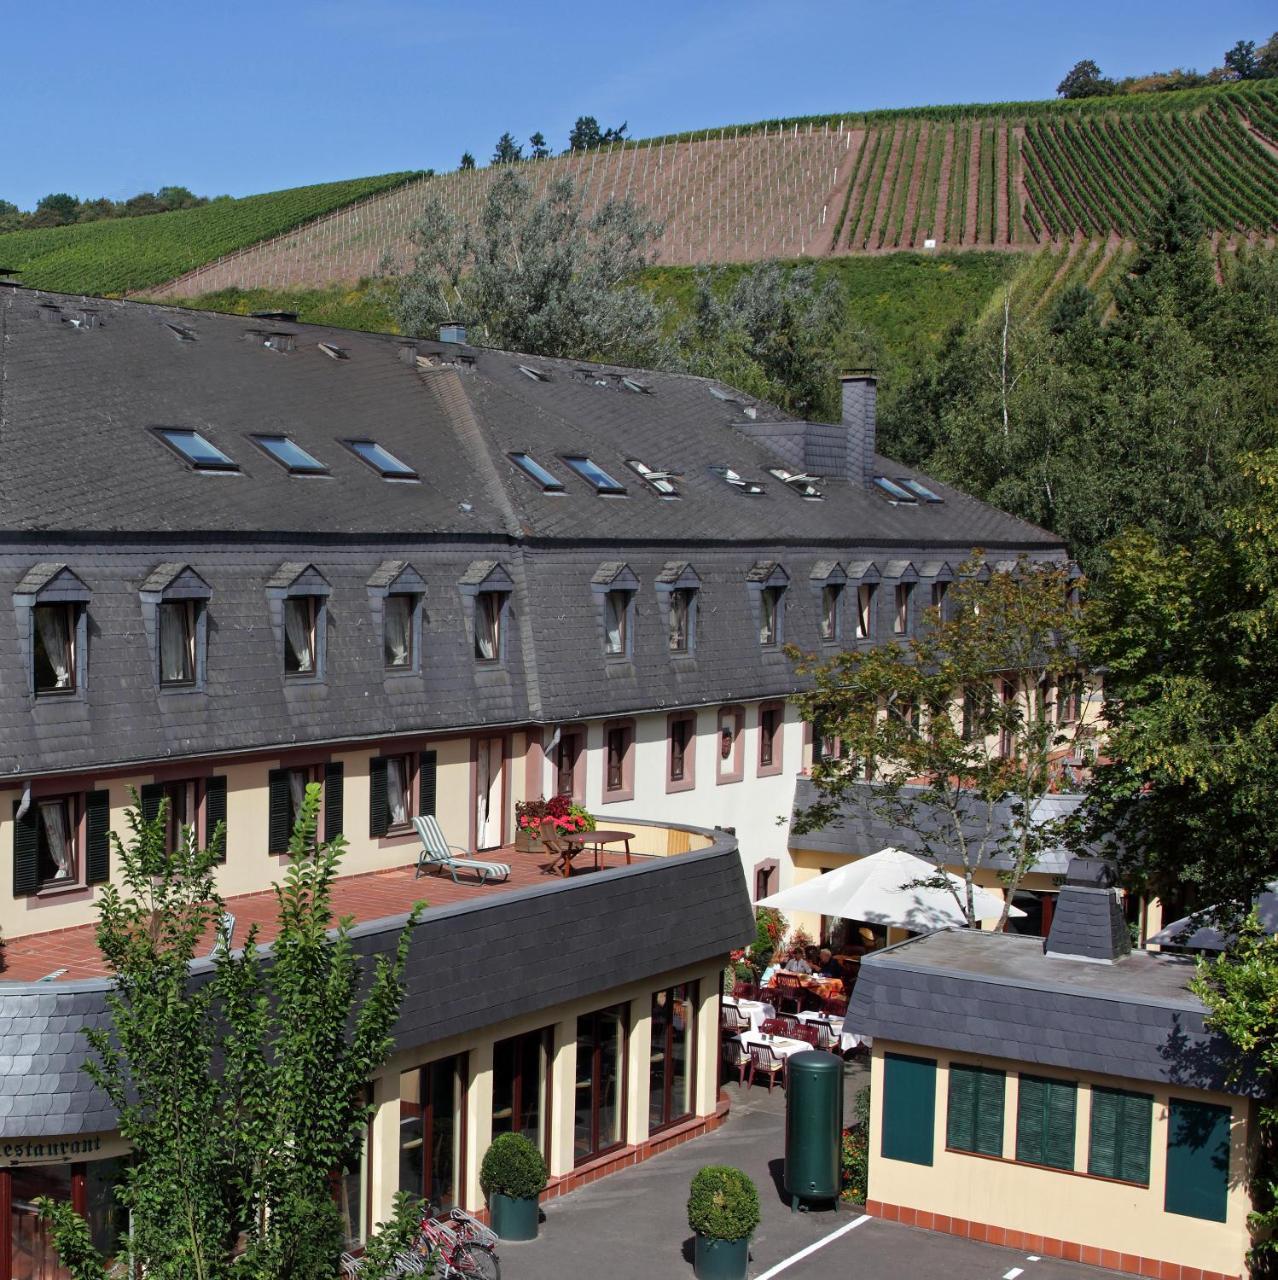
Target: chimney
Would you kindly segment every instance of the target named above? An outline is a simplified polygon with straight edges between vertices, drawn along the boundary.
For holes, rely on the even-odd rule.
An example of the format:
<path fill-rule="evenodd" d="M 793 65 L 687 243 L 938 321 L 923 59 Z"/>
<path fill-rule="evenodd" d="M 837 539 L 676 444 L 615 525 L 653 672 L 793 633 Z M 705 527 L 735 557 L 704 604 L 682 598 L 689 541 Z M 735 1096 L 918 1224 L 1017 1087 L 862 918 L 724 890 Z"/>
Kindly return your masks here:
<path fill-rule="evenodd" d="M 841 376 L 842 404 L 842 424 L 847 433 L 847 453 L 846 476 L 852 482 L 867 485 L 871 484 L 874 473 L 874 456 L 876 445 L 876 377 L 867 373 L 850 373 Z"/>
<path fill-rule="evenodd" d="M 467 340 L 467 331 L 466 326 L 456 323 L 440 324 L 439 333 L 439 340 L 444 343 L 465 344 Z"/>
<path fill-rule="evenodd" d="M 1065 882 L 1059 893 L 1050 931 L 1044 945 L 1045 955 L 1110 964 L 1122 959 L 1131 952 L 1130 934 L 1114 889 L 1115 877 L 1112 866 L 1102 859 L 1074 858 L 1068 868 Z"/>

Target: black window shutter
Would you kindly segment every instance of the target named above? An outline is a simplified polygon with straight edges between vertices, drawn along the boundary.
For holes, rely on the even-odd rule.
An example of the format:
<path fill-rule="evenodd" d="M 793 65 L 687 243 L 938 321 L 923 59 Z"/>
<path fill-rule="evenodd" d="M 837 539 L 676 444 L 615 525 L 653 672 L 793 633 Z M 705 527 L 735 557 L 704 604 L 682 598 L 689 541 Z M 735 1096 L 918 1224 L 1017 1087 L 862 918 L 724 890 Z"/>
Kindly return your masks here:
<path fill-rule="evenodd" d="M 977 1102 L 974 1125 L 974 1150 L 983 1154 L 1002 1157 L 1003 1149 L 1003 1131 L 1005 1092 L 1005 1073 L 984 1067 L 976 1070 L 977 1078 Z"/>
<path fill-rule="evenodd" d="M 437 753 L 433 751 L 421 752 L 419 763 L 419 815 L 432 816 L 436 815 L 437 793 Z"/>
<path fill-rule="evenodd" d="M 13 889 L 15 896 L 35 893 L 39 885 L 38 856 L 38 805 L 32 800 L 23 816 L 18 816 L 19 802 L 14 803 L 15 823 L 14 848 Z"/>
<path fill-rule="evenodd" d="M 206 847 L 211 843 L 219 824 L 223 824 L 223 840 L 220 853 L 220 861 L 226 861 L 225 825 L 227 814 L 227 780 L 225 776 L 215 776 L 207 779 L 205 783 L 205 841 Z"/>
<path fill-rule="evenodd" d="M 1019 1084 L 1017 1115 L 1016 1159 L 1023 1162 L 1044 1163 L 1045 1112 L 1046 1108 L 1045 1093 L 1048 1082 L 1040 1078 L 1022 1075 Z"/>
<path fill-rule="evenodd" d="M 290 812 L 291 804 L 288 771 L 283 769 L 270 770 L 268 777 L 269 794 L 268 813 L 268 853 L 282 853 L 288 850 L 291 833 L 290 828 Z"/>
<path fill-rule="evenodd" d="M 106 790 L 94 790 L 85 795 L 85 875 L 87 884 L 98 884 L 110 879 L 110 817 L 109 794 Z"/>
<path fill-rule="evenodd" d="M 1150 1179 L 1149 1168 L 1151 1140 L 1153 1095 L 1133 1093 L 1125 1093 L 1119 1132 L 1121 1139 L 1121 1158 L 1118 1176 L 1127 1181 L 1148 1185 Z"/>
<path fill-rule="evenodd" d="M 324 827 L 323 836 L 325 841 L 331 840 L 343 832 L 344 780 L 344 768 L 342 762 L 330 762 L 324 766 Z"/>
<path fill-rule="evenodd" d="M 140 806 L 143 822 L 153 822 L 159 815 L 164 796 L 164 788 L 161 783 L 144 784 L 140 790 Z"/>
<path fill-rule="evenodd" d="M 1088 1172 L 1093 1175 L 1110 1178 L 1119 1178 L 1119 1131 L 1121 1107 L 1121 1096 L 1118 1091 L 1099 1087 L 1092 1087 L 1091 1096 Z"/>
<path fill-rule="evenodd" d="M 385 836 L 388 826 L 387 771 L 387 760 L 383 757 L 376 757 L 370 760 L 370 838 Z"/>
<path fill-rule="evenodd" d="M 1049 1081 L 1044 1163 L 1057 1168 L 1072 1169 L 1074 1164 L 1075 1140 L 1076 1088 L 1071 1082 Z"/>
<path fill-rule="evenodd" d="M 974 1151 L 975 1143 L 977 1092 L 977 1074 L 972 1068 L 951 1064 L 949 1072 L 946 1143 L 948 1147 L 957 1150 Z"/>

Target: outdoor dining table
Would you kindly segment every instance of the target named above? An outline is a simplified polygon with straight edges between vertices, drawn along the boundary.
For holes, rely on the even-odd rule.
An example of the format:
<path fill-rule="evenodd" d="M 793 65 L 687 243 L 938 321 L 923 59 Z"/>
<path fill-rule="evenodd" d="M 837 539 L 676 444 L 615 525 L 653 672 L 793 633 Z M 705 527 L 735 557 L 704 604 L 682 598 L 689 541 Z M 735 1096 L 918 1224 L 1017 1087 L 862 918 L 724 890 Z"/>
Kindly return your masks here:
<path fill-rule="evenodd" d="M 588 847 L 593 848 L 595 869 L 600 869 L 603 846 L 616 843 L 623 843 L 627 865 L 631 863 L 630 841 L 636 836 L 634 832 L 616 829 L 598 829 L 591 831 L 582 831 L 574 833 L 566 833 L 561 837 L 570 848 L 563 864 L 563 875 L 568 876 L 570 869 L 570 864 L 581 851 Z"/>
<path fill-rule="evenodd" d="M 805 1024 L 826 1023 L 837 1036 L 840 1052 L 847 1052 L 862 1045 L 872 1046 L 872 1038 L 855 1033 L 841 1031 L 843 1019 L 836 1016 L 832 1017 L 815 1011 L 808 1011 L 797 1014 L 797 1020 Z"/>
<path fill-rule="evenodd" d="M 722 1000 L 723 1006 L 735 1008 L 748 1019 L 751 1031 L 758 1031 L 764 1021 L 776 1017 L 776 1010 L 772 1004 L 761 1001 L 725 996 Z"/>
<path fill-rule="evenodd" d="M 807 1041 L 778 1035 L 766 1036 L 760 1032 L 752 1029 L 735 1037 L 747 1051 L 751 1045 L 763 1045 L 771 1049 L 774 1055 L 780 1059 L 787 1059 L 794 1054 L 813 1050 L 813 1045 Z"/>

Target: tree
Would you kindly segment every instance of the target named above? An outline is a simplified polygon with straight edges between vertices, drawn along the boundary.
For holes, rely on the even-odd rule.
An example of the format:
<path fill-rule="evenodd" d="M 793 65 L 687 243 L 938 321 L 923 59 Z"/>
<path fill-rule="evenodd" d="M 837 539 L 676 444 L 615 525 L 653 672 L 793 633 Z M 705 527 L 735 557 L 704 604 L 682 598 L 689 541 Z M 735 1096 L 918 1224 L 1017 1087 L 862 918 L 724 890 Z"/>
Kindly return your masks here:
<path fill-rule="evenodd" d="M 1223 62 L 1230 79 L 1239 80 L 1251 80 L 1259 75 L 1255 41 L 1239 40 L 1224 56 Z"/>
<path fill-rule="evenodd" d="M 544 136 L 541 132 L 535 132 L 529 138 L 530 158 L 535 159 L 543 159 L 550 156 L 550 151 Z"/>
<path fill-rule="evenodd" d="M 479 342 L 531 354 L 651 365 L 662 358 L 664 312 L 647 291 L 632 281 L 650 264 L 660 225 L 629 200 L 609 200 L 588 218 L 572 177 L 557 178 L 539 198 L 523 175 L 512 169 L 503 172 L 490 188 L 477 226 L 464 225 L 437 199 L 427 204 L 412 233 L 418 251 L 413 268 L 391 283 L 395 318 L 403 333 L 434 334 L 442 322 L 465 323 Z"/>
<path fill-rule="evenodd" d="M 1243 458 L 1238 465 L 1246 489 L 1212 536 L 1181 545 L 1139 529 L 1128 532 L 1110 550 L 1110 569 L 1095 590 L 1089 611 L 1087 648 L 1092 661 L 1106 668 L 1105 695 L 1109 761 L 1098 768 L 1088 793 L 1087 820 L 1092 836 L 1112 843 L 1127 885 L 1191 906 L 1248 902 L 1278 871 L 1278 681 L 1278 455 L 1276 449 Z"/>
<path fill-rule="evenodd" d="M 209 850 L 199 849 L 189 828 L 170 853 L 164 812 L 149 822 L 130 809 L 131 841 L 111 838 L 123 886 L 106 885 L 100 898 L 97 940 L 114 983 L 107 1000 L 111 1026 L 86 1032 L 95 1056 L 86 1068 L 118 1111 L 120 1131 L 134 1151 L 119 1198 L 131 1213 L 130 1253 L 143 1273 L 159 1280 L 303 1280 L 336 1274 L 343 1234 L 330 1183 L 335 1171 L 355 1167 L 371 1107 L 363 1101 L 366 1083 L 387 1059 L 403 990 L 401 979 L 416 911 L 401 934 L 394 954 L 365 974 L 351 944 L 349 918 L 330 936 L 332 888 L 346 843 L 340 836 L 317 845 L 320 787 L 309 784 L 289 843 L 290 863 L 276 894 L 280 929 L 267 959 L 258 953 L 255 925 L 238 953 L 219 946 L 212 974 L 192 976 L 190 966 L 223 914 L 213 875 L 223 836 L 219 829 Z M 100 1280 L 107 1273 L 72 1207 L 45 1201 L 40 1210 L 53 1225 L 55 1244 L 76 1280 Z"/>
<path fill-rule="evenodd" d="M 797 654 L 799 674 L 811 677 L 813 689 L 797 699 L 803 716 L 814 724 L 814 735 L 840 740 L 842 750 L 814 762 L 811 778 L 820 799 L 796 816 L 795 830 L 803 833 L 841 822 L 847 807 L 860 808 L 911 834 L 912 850 L 936 867 L 935 885 L 950 890 L 971 926 L 978 925 L 971 894 L 980 874 L 998 870 L 1010 900 L 1023 876 L 1060 834 L 1054 823 L 1034 821 L 1037 804 L 1060 783 L 1056 762 L 1070 738 L 1054 712 L 1053 699 L 1079 689 L 1075 587 L 1065 566 L 1033 564 L 1024 560 L 984 576 L 976 559 L 963 565 L 941 608 L 925 610 L 924 626 L 904 641 L 845 652 L 823 662 Z M 954 868 L 964 882 L 960 890 L 940 871 Z M 1007 921 L 1006 905 L 997 929 Z"/>
<path fill-rule="evenodd" d="M 846 330 L 846 298 L 836 277 L 807 264 L 792 269 L 773 260 L 748 269 L 705 270 L 697 276 L 692 319 L 677 335 L 683 366 L 690 372 L 719 379 L 763 399 L 771 400 L 802 417 L 839 419 L 838 388 L 839 345 Z"/>
<path fill-rule="evenodd" d="M 569 135 L 568 148 L 570 152 L 583 151 L 599 146 L 602 140 L 602 136 L 597 119 L 592 116 L 582 116 L 577 119 Z"/>
<path fill-rule="evenodd" d="M 491 163 L 495 165 L 514 163 L 522 159 L 522 146 L 516 142 L 511 133 L 505 132 L 500 137 L 495 148 Z"/>
<path fill-rule="evenodd" d="M 65 225 L 76 220 L 78 205 L 77 198 L 66 193 L 52 193 L 40 199 L 32 216 L 32 225 L 49 226 Z"/>
<path fill-rule="evenodd" d="M 459 165 L 459 169 L 464 170 L 472 170 L 476 167 L 476 163 L 474 155 L 468 151 L 462 153 Z"/>
<path fill-rule="evenodd" d="M 1057 86 L 1057 94 L 1066 99 L 1075 99 L 1102 96 L 1112 93 L 1114 89 L 1113 82 L 1103 76 L 1097 63 L 1089 58 L 1076 63 Z"/>
<path fill-rule="evenodd" d="M 18 229 L 22 223 L 22 214 L 17 205 L 6 200 L 0 199 L 0 233 Z"/>
<path fill-rule="evenodd" d="M 600 140 L 602 144 L 606 144 L 622 142 L 626 139 L 628 128 L 628 122 L 623 122 L 619 127 L 611 127 L 604 131 Z"/>
<path fill-rule="evenodd" d="M 1257 50 L 1256 59 L 1257 78 L 1278 77 L 1278 32 L 1276 32 Z"/>

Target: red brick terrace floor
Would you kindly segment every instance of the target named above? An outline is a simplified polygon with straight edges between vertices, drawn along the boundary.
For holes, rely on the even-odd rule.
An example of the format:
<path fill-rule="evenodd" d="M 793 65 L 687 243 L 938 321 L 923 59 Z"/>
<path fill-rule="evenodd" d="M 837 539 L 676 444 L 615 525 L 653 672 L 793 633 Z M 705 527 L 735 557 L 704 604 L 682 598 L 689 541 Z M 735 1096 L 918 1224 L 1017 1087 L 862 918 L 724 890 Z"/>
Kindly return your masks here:
<path fill-rule="evenodd" d="M 457 885 L 448 874 L 430 873 L 415 879 L 415 864 L 380 871 L 342 876 L 333 887 L 334 918 L 350 916 L 360 923 L 406 913 L 415 902 L 423 901 L 432 908 L 536 885 L 563 882 L 541 870 L 552 858 L 548 853 L 529 854 L 506 847 L 477 856 L 511 864 L 511 875 L 505 884 L 479 885 L 471 874 L 459 873 L 463 882 Z M 65 967 L 59 981 L 106 975 L 107 970 L 96 946 L 93 924 L 4 940 L 0 981 L 34 981 Z M 226 898 L 226 909 L 237 917 L 233 945 L 240 946 L 251 924 L 259 925 L 259 942 L 270 942 L 276 934 L 276 900 L 272 890 Z M 594 872 L 593 866 L 574 867 L 572 879 Z M 607 865 L 625 864 L 618 854 L 605 855 Z M 212 945 L 211 935 L 197 954 L 207 954 Z"/>

